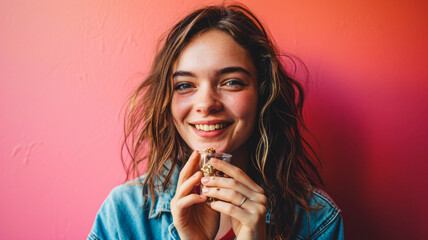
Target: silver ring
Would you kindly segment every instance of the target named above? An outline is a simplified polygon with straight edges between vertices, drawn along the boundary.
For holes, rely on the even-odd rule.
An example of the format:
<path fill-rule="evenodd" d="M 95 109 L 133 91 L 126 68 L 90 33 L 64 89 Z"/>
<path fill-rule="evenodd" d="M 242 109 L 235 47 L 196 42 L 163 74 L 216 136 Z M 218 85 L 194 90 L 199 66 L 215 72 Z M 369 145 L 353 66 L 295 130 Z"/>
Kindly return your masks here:
<path fill-rule="evenodd" d="M 241 202 L 238 207 L 241 207 L 243 204 L 247 199 L 247 198 L 245 195 L 244 198 Z"/>

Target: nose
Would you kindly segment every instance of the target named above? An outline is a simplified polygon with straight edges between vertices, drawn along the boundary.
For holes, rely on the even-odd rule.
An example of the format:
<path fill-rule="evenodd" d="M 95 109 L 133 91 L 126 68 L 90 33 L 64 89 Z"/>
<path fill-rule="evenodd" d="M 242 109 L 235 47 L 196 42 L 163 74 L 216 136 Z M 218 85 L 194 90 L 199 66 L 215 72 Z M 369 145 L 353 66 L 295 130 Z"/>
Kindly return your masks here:
<path fill-rule="evenodd" d="M 220 100 L 220 97 L 218 92 L 214 88 L 210 86 L 205 86 L 207 87 L 202 87 L 198 89 L 197 96 L 195 99 L 195 103 L 196 111 L 199 113 L 205 114 L 210 114 L 218 112 L 222 110 L 223 106 Z"/>

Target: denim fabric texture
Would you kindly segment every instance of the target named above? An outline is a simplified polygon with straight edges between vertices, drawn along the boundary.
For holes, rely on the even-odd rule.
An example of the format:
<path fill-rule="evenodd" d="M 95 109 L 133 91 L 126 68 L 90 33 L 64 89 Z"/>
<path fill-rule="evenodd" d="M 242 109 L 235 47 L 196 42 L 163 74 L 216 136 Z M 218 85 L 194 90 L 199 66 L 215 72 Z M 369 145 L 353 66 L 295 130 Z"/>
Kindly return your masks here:
<path fill-rule="evenodd" d="M 139 179 L 123 184 L 114 188 L 104 202 L 98 212 L 91 231 L 86 239 L 93 240 L 122 239 L 126 240 L 135 239 L 180 239 L 177 231 L 174 225 L 170 208 L 170 202 L 174 195 L 176 190 L 176 185 L 178 180 L 179 170 L 175 169 L 171 181 L 171 188 L 159 194 L 155 200 L 153 214 L 149 217 L 150 213 L 151 199 L 143 197 L 140 182 L 144 180 L 144 175 Z M 306 212 L 297 208 L 298 215 L 295 227 L 295 235 L 290 239 L 343 239 L 343 222 L 340 209 L 334 203 L 325 192 L 316 189 L 311 200 L 311 206 L 319 206 L 319 210 L 313 210 L 309 212 L 309 217 Z M 266 221 L 269 222 L 269 211 L 266 217 Z"/>

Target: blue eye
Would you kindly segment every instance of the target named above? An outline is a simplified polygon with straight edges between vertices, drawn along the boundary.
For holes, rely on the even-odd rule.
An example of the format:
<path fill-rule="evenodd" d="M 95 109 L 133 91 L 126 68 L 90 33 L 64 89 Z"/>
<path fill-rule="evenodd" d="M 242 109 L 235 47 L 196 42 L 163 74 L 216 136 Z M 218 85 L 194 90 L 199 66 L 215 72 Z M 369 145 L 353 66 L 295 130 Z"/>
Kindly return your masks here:
<path fill-rule="evenodd" d="M 244 86 L 245 85 L 242 81 L 234 79 L 228 81 L 223 85 L 227 86 L 236 87 Z"/>
<path fill-rule="evenodd" d="M 174 90 L 183 91 L 185 91 L 191 88 L 192 86 L 191 84 L 184 82 L 182 83 L 178 83 L 174 88 Z"/>

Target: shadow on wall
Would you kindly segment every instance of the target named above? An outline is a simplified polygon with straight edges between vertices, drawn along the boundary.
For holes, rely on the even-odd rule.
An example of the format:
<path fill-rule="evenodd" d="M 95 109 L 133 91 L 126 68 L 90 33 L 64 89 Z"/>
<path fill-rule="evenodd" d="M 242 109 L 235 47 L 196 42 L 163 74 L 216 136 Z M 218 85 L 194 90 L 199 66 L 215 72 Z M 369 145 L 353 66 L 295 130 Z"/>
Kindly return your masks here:
<path fill-rule="evenodd" d="M 349 94 L 350 89 L 341 89 L 336 83 L 341 81 L 333 81 L 330 78 L 328 82 L 316 83 L 316 91 L 309 89 L 310 95 L 306 106 L 309 114 L 306 117 L 309 128 L 314 134 L 318 141 L 321 147 L 320 155 L 323 166 L 321 170 L 326 190 L 332 197 L 342 210 L 344 219 L 345 235 L 346 239 L 380 239 L 381 235 L 379 225 L 374 212 L 370 210 L 370 203 L 367 194 L 365 177 L 368 173 L 369 162 L 368 149 L 365 132 L 365 122 L 364 115 Z M 330 82 L 332 86 L 327 86 Z"/>

